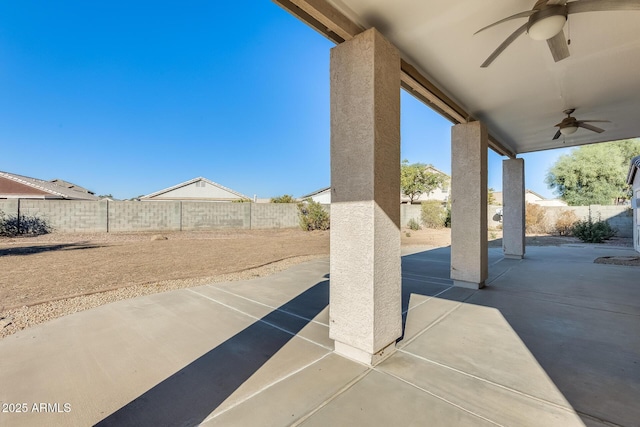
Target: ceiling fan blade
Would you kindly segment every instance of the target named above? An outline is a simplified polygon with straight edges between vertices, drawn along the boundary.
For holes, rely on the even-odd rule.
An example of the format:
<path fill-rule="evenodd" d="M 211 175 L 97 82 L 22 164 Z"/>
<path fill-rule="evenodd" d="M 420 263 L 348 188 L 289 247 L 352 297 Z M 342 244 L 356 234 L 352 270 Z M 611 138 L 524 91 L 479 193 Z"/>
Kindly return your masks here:
<path fill-rule="evenodd" d="M 638 10 L 640 10 L 640 0 L 580 0 L 578 1 L 574 1 L 567 3 L 568 10 L 568 14 L 576 13 L 600 11 Z"/>
<path fill-rule="evenodd" d="M 600 133 L 604 132 L 604 130 L 600 128 L 587 124 L 586 124 L 583 122 L 578 122 L 577 124 L 579 128 L 580 127 L 590 130 L 594 132 Z"/>
<path fill-rule="evenodd" d="M 610 121 L 608 120 L 581 120 L 577 122 L 579 123 L 583 123 L 598 122 L 603 122 L 610 123 Z"/>
<path fill-rule="evenodd" d="M 548 0 L 546 3 L 546 4 L 551 5 L 563 5 L 567 3 L 567 0 Z"/>
<path fill-rule="evenodd" d="M 481 66 L 481 68 L 485 68 L 489 66 L 514 40 L 526 31 L 527 23 L 525 23 L 511 34 L 485 61 Z"/>
<path fill-rule="evenodd" d="M 555 140 L 559 138 L 561 134 L 561 132 L 562 131 L 558 130 L 552 139 L 553 140 Z"/>
<path fill-rule="evenodd" d="M 564 31 L 560 31 L 557 35 L 547 40 L 547 42 L 555 62 L 558 62 L 570 56 L 567 42 L 564 33 Z"/>
<path fill-rule="evenodd" d="M 530 11 L 525 11 L 508 17 L 494 23 L 482 28 L 474 33 L 474 35 L 475 35 L 487 29 L 507 21 L 519 18 L 528 17 L 532 15 L 532 14 L 536 12 L 535 10 L 528 10 Z"/>

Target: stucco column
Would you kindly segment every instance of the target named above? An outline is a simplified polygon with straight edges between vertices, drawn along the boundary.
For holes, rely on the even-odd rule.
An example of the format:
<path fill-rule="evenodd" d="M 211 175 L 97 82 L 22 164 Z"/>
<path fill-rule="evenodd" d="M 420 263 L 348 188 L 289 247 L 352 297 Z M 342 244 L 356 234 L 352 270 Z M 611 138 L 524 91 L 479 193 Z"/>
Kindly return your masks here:
<path fill-rule="evenodd" d="M 454 281 L 454 285 L 474 289 L 482 288 L 488 275 L 487 216 L 487 165 L 488 135 L 485 126 L 479 122 L 472 122 L 453 126 L 451 139 L 452 147 L 451 218 L 452 227 L 451 238 L 451 277 Z"/>
<path fill-rule="evenodd" d="M 522 259 L 525 253 L 525 191 L 524 168 L 524 158 L 503 160 L 503 250 L 505 258 Z"/>
<path fill-rule="evenodd" d="M 395 341 L 401 334 L 400 210 L 399 201 L 400 176 L 400 59 L 398 51 L 373 28 L 331 50 L 331 182 L 330 299 L 330 336 L 335 342 L 335 352 L 372 366 L 395 349 Z"/>

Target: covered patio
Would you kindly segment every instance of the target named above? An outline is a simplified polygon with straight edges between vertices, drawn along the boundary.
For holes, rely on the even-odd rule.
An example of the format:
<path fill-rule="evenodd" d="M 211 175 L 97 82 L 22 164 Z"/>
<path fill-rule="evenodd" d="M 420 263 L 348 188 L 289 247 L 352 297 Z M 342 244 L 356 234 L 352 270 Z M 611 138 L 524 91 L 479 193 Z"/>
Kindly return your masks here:
<path fill-rule="evenodd" d="M 402 259 L 402 336 L 395 351 L 373 367 L 336 355 L 329 334 L 329 259 L 308 262 L 273 276 L 247 281 L 209 285 L 122 301 L 50 321 L 0 340 L 0 400 L 5 404 L 27 404 L 27 412 L 0 413 L 0 426 L 52 425 L 156 426 L 231 425 L 386 425 L 621 426 L 634 426 L 640 418 L 640 333 L 640 293 L 636 267 L 594 264 L 595 257 L 631 254 L 631 249 L 590 245 L 528 248 L 527 260 L 504 259 L 500 249 L 489 249 L 489 274 L 483 291 L 456 287 L 449 277 L 450 249 L 407 250 Z"/>
<path fill-rule="evenodd" d="M 507 22 L 474 36 L 474 32 L 505 17 L 531 9 L 533 1 L 458 1 L 274 0 L 337 44 L 331 51 L 331 256 L 263 279 L 199 287 L 123 301 L 51 321 L 0 340 L 0 401 L 15 410 L 0 413 L 0 425 L 402 425 L 633 426 L 640 418 L 640 292 L 637 267 L 593 264 L 596 257 L 633 254 L 629 249 L 588 245 L 524 248 L 524 163 L 522 153 L 640 136 L 639 38 L 640 2 L 579 0 L 569 3 L 613 5 L 623 4 L 634 11 L 573 13 L 563 31 L 548 42 L 529 40 L 521 23 Z M 401 253 L 398 199 L 400 157 L 399 104 L 401 87 L 452 121 L 452 247 Z M 487 248 L 487 149 L 503 154 L 504 248 Z M 580 119 L 608 119 L 603 133 L 574 128 L 555 140 L 556 124 L 572 108 Z M 480 67 L 506 38 L 511 43 L 486 67 Z M 565 1 L 541 0 L 534 7 L 567 6 Z M 576 40 L 569 48 L 567 34 Z"/>
<path fill-rule="evenodd" d="M 376 2 L 364 0 L 273 0 L 295 16 L 337 44 L 330 52 L 331 110 L 331 263 L 330 336 L 335 341 L 335 353 L 374 366 L 394 351 L 402 330 L 400 303 L 400 218 L 396 192 L 400 185 L 400 89 L 404 89 L 451 121 L 451 209 L 452 239 L 449 277 L 457 288 L 482 289 L 488 280 L 487 217 L 487 156 L 488 148 L 507 158 L 503 161 L 503 257 L 510 259 L 525 258 L 525 165 L 521 153 L 638 137 L 640 126 L 634 115 L 640 108 L 640 80 L 634 71 L 640 64 L 640 45 L 633 29 L 640 21 L 640 1 L 567 0 L 540 0 L 536 2 L 499 1 L 488 4 L 476 1 Z"/>

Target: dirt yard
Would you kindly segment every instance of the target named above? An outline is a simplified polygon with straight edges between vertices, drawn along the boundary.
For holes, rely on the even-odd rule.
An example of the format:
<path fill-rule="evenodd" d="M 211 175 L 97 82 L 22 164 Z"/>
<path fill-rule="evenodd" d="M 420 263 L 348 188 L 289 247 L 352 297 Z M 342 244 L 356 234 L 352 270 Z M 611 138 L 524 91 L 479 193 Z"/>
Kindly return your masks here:
<path fill-rule="evenodd" d="M 19 238 L 0 238 L 0 337 L 52 318 L 121 299 L 213 282 L 237 280 L 266 275 L 287 268 L 293 264 L 329 254 L 329 232 L 306 232 L 298 230 L 235 230 L 231 231 L 148 233 L 102 233 L 88 234 L 56 233 L 37 237 Z M 440 247 L 450 245 L 450 229 L 402 230 L 402 246 Z M 573 243 L 578 240 L 565 237 L 533 236 L 526 239 L 528 245 Z M 501 232 L 490 232 L 490 247 L 501 247 Z"/>

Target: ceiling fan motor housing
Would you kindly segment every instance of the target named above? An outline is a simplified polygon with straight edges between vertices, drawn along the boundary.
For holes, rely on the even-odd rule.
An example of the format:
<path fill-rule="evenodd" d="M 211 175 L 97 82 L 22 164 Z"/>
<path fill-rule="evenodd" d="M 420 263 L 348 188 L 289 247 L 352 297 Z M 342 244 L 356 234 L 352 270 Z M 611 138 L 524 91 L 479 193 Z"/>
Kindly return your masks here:
<path fill-rule="evenodd" d="M 549 5 L 531 15 L 529 18 L 527 25 L 527 32 L 530 37 L 535 40 L 545 40 L 553 38 L 556 35 L 562 30 L 566 22 L 568 14 L 568 9 L 566 5 Z"/>

